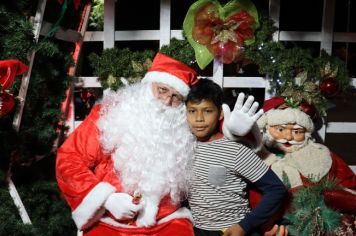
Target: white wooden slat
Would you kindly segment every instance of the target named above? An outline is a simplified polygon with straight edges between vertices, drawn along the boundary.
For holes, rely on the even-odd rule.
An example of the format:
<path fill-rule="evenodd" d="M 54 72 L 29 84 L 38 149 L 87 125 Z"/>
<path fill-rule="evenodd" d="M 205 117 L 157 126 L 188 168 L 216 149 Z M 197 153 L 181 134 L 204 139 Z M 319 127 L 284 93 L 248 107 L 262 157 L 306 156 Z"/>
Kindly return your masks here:
<path fill-rule="evenodd" d="M 25 102 L 31 74 L 34 61 L 35 53 L 35 51 L 32 51 L 29 56 L 29 64 L 28 66 L 29 68 L 26 74 L 23 75 L 19 92 L 18 96 L 19 98 L 19 103 L 16 110 L 13 121 L 13 125 L 14 129 L 18 132 L 20 128 L 21 121 Z M 38 3 L 37 9 L 33 24 L 34 26 L 34 36 L 35 42 L 37 42 L 40 34 L 40 30 L 42 25 L 42 22 L 46 4 L 46 0 L 40 0 Z"/>
<path fill-rule="evenodd" d="M 301 31 L 280 31 L 279 36 L 279 40 L 282 41 L 301 41 L 320 42 L 322 39 L 322 32 Z M 348 42 L 355 43 L 356 41 L 356 33 L 342 32 L 334 32 L 333 35 L 333 42 Z"/>
<path fill-rule="evenodd" d="M 276 94 L 272 94 L 275 92 L 271 91 L 271 86 L 270 84 L 271 80 L 268 76 L 264 79 L 266 80 L 265 93 L 265 97 L 264 99 L 266 100 L 271 98 Z"/>
<path fill-rule="evenodd" d="M 269 17 L 274 21 L 274 25 L 278 28 L 279 28 L 280 24 L 280 0 L 270 0 L 269 3 Z M 279 41 L 279 40 L 280 34 L 279 36 L 280 31 L 278 30 L 273 34 L 273 40 L 275 41 Z"/>
<path fill-rule="evenodd" d="M 75 129 L 76 128 L 84 121 L 75 121 L 74 124 Z"/>
<path fill-rule="evenodd" d="M 86 31 L 84 35 L 83 41 L 86 42 L 103 42 L 104 40 L 104 32 L 102 31 Z M 116 39 L 116 34 L 115 37 Z"/>
<path fill-rule="evenodd" d="M 171 0 L 161 0 L 160 3 L 160 48 L 164 45 L 168 45 L 170 42 L 171 34 L 170 36 L 171 16 Z"/>
<path fill-rule="evenodd" d="M 27 72 L 22 78 L 21 84 L 18 97 L 19 97 L 19 103 L 15 112 L 13 122 L 13 126 L 17 133 L 19 131 L 25 102 L 31 74 L 35 56 L 35 51 L 31 51 L 29 58 L 30 59 L 29 64 L 29 68 Z M 30 218 L 13 182 L 11 178 L 11 169 L 10 167 L 7 179 L 9 192 L 14 202 L 18 209 L 21 219 L 24 224 L 32 224 Z M 39 37 L 44 13 L 47 0 L 39 0 L 37 7 L 36 14 L 33 22 L 34 32 L 34 39 L 36 43 Z"/>
<path fill-rule="evenodd" d="M 333 34 L 334 20 L 335 4 L 335 0 L 324 0 L 323 17 L 322 23 L 321 44 L 320 48 L 325 50 L 328 54 L 331 54 L 332 52 Z"/>
<path fill-rule="evenodd" d="M 113 48 L 115 44 L 115 0 L 105 0 L 104 3 L 104 49 L 111 48 Z"/>
<path fill-rule="evenodd" d="M 351 78 L 351 80 L 350 85 L 355 88 L 356 88 L 356 78 Z"/>
<path fill-rule="evenodd" d="M 245 88 L 265 88 L 266 86 L 266 79 L 263 77 L 224 77 L 224 88 L 234 88 L 238 87 Z"/>
<path fill-rule="evenodd" d="M 314 32 L 296 31 L 280 31 L 279 38 L 280 41 L 301 41 L 320 42 L 321 40 L 321 32 Z"/>
<path fill-rule="evenodd" d="M 349 167 L 352 169 L 355 174 L 356 174 L 356 165 L 350 165 Z"/>
<path fill-rule="evenodd" d="M 75 80 L 75 87 L 80 87 L 87 88 L 91 87 L 92 88 L 100 88 L 101 86 L 100 82 L 98 81 L 98 77 L 76 77 Z"/>
<path fill-rule="evenodd" d="M 160 30 L 135 30 L 133 31 L 115 31 L 115 41 L 148 40 L 160 40 Z M 300 41 L 321 42 L 321 32 L 301 31 L 279 31 L 279 41 Z M 334 32 L 333 42 L 349 42 L 356 43 L 356 33 L 340 32 Z M 104 31 L 86 31 L 84 35 L 84 42 L 104 41 Z M 183 40 L 182 30 L 171 30 L 171 38 L 175 38 Z"/>
<path fill-rule="evenodd" d="M 74 30 L 70 29 L 64 29 L 61 27 L 59 27 L 56 32 L 55 31 L 54 37 L 60 40 L 61 40 L 69 42 L 77 42 L 82 37 L 80 33 Z M 40 35 L 47 35 L 47 34 L 51 29 L 52 25 L 53 24 L 45 21 L 43 21 L 42 26 L 40 33 Z"/>
<path fill-rule="evenodd" d="M 159 30 L 138 30 L 134 31 L 116 31 L 115 34 L 115 40 L 118 41 L 129 41 L 148 40 L 160 40 L 161 35 Z"/>
<path fill-rule="evenodd" d="M 356 135 L 356 122 L 328 122 L 327 124 L 326 133 L 355 133 Z"/>
<path fill-rule="evenodd" d="M 223 64 L 217 60 L 215 59 L 214 58 L 213 65 L 213 76 L 212 78 L 214 82 L 218 84 L 223 88 L 224 88 L 224 84 L 223 69 Z"/>
<path fill-rule="evenodd" d="M 21 199 L 13 182 L 10 175 L 7 178 L 9 193 L 13 200 L 15 205 L 18 209 L 19 213 L 23 223 L 26 224 L 32 224 L 32 223 L 24 205 Z"/>
<path fill-rule="evenodd" d="M 130 31 L 115 31 L 115 41 L 129 41 L 148 40 L 160 40 L 161 34 L 160 30 L 134 30 Z M 101 31 L 86 31 L 84 35 L 84 42 L 99 42 L 104 41 L 104 33 Z M 171 30 L 170 33 L 171 38 L 176 38 L 182 40 L 183 40 L 182 30 Z"/>
<path fill-rule="evenodd" d="M 181 30 L 171 30 L 171 37 L 174 38 L 181 40 L 185 39 L 184 38 L 183 35 L 183 31 Z"/>
<path fill-rule="evenodd" d="M 268 91 L 270 87 L 268 80 L 263 77 L 224 77 L 224 87 L 241 87 L 262 88 L 266 88 L 266 91 Z M 98 77 L 93 76 L 95 77 L 76 77 L 75 82 L 75 87 L 87 87 L 100 88 L 101 86 L 100 82 L 98 81 Z M 351 81 L 351 86 L 356 87 L 356 78 L 352 78 Z M 266 99 L 272 96 L 273 95 L 268 95 L 267 94 Z M 210 78 L 213 79 L 213 77 Z"/>
<path fill-rule="evenodd" d="M 326 133 L 325 117 L 323 117 L 321 118 L 322 122 L 321 120 L 322 124 L 321 127 L 317 130 L 316 131 L 323 142 L 325 141 Z"/>
<path fill-rule="evenodd" d="M 334 32 L 334 36 L 333 41 L 336 42 L 349 42 L 356 43 L 356 33 L 350 32 Z"/>

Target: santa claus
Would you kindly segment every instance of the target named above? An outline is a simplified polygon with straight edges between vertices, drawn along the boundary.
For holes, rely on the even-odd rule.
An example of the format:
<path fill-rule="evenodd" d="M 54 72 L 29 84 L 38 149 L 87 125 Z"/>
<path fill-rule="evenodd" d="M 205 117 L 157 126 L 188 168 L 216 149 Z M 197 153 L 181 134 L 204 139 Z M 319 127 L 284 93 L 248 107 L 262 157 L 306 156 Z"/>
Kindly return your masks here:
<path fill-rule="evenodd" d="M 190 212 L 185 208 L 180 207 L 180 201 L 184 198 L 188 188 L 189 168 L 194 146 L 194 139 L 187 124 L 184 103 L 184 98 L 188 94 L 189 88 L 197 79 L 195 71 L 179 61 L 162 54 L 158 53 L 154 60 L 152 65 L 142 82 L 115 92 L 110 92 L 106 94 L 100 104 L 95 106 L 90 114 L 58 150 L 56 167 L 58 184 L 65 198 L 72 210 L 72 216 L 78 228 L 84 230 L 84 235 L 193 235 Z"/>
<path fill-rule="evenodd" d="M 289 106 L 283 97 L 274 97 L 265 101 L 263 108 L 265 113 L 256 121 L 263 134 L 263 146 L 260 152 L 261 157 L 290 189 L 290 197 L 300 188 L 313 185 L 324 179 L 335 179 L 337 185 L 345 190 L 342 198 L 349 200 L 338 206 L 339 210 L 355 211 L 356 194 L 356 176 L 346 163 L 342 159 L 332 152 L 324 145 L 314 141 L 311 134 L 314 130 L 314 125 L 312 117 L 316 115 L 311 113 L 315 109 L 308 109 L 312 105 L 293 107 Z M 258 201 L 258 194 L 252 190 L 250 200 L 253 207 Z M 291 197 L 286 201 L 286 211 L 289 207 Z M 336 199 L 327 199 L 331 202 L 341 202 Z M 330 198 L 337 197 L 334 193 Z"/>

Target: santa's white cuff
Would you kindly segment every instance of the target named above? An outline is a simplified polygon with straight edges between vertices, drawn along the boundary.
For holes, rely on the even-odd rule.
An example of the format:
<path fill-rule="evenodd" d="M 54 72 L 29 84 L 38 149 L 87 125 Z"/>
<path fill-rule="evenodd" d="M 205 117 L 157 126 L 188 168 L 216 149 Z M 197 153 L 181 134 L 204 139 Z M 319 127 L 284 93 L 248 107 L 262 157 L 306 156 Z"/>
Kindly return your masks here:
<path fill-rule="evenodd" d="M 88 223 L 92 218 L 96 218 L 96 214 L 104 204 L 109 195 L 115 192 L 115 187 L 108 183 L 104 182 L 101 182 L 95 186 L 85 197 L 80 204 L 72 213 L 72 217 L 78 229 L 82 229 L 84 225 L 88 225 Z"/>

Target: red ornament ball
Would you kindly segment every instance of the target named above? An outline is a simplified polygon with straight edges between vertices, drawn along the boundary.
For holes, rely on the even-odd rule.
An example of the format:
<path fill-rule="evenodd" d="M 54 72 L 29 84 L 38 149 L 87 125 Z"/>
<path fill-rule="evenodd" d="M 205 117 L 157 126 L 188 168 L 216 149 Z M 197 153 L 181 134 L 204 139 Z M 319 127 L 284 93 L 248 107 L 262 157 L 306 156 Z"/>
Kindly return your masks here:
<path fill-rule="evenodd" d="M 338 80 L 334 78 L 327 78 L 322 81 L 319 86 L 322 94 L 326 97 L 330 98 L 336 96 L 338 93 L 340 89 L 340 85 Z"/>
<path fill-rule="evenodd" d="M 312 120 L 314 120 L 317 116 L 316 107 L 315 109 L 314 105 L 304 102 L 301 102 L 299 105 L 300 109 L 306 113 L 308 115 L 309 115 Z"/>

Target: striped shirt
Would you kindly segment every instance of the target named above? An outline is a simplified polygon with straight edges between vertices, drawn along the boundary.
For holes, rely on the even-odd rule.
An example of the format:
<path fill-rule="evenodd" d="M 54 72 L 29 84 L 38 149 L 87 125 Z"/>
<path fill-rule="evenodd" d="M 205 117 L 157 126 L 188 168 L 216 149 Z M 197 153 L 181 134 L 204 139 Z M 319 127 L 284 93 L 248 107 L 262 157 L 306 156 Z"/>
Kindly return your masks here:
<path fill-rule="evenodd" d="M 250 212 L 246 191 L 247 181 L 256 182 L 268 171 L 268 167 L 264 163 L 257 155 L 248 148 L 242 144 L 223 138 L 209 142 L 198 142 L 193 165 L 193 177 L 191 181 L 191 192 L 189 198 L 189 202 L 193 216 L 194 222 L 196 227 L 207 230 L 217 230 L 228 227 L 237 223 L 244 218 L 247 213 Z"/>

